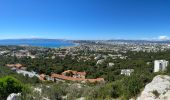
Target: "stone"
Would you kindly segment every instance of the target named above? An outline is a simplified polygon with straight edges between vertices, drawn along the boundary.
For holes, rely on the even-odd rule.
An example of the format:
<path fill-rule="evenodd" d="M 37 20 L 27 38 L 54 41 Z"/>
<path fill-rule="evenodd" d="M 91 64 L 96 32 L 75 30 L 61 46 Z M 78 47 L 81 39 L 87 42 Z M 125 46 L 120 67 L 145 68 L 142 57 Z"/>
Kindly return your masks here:
<path fill-rule="evenodd" d="M 21 93 L 14 93 L 10 94 L 7 98 L 7 100 L 18 100 L 21 95 Z"/>
<path fill-rule="evenodd" d="M 152 82 L 151 82 L 145 86 L 145 87 L 141 94 L 137 99 L 138 100 L 170 100 L 170 76 L 164 75 L 159 75 L 153 78 Z"/>

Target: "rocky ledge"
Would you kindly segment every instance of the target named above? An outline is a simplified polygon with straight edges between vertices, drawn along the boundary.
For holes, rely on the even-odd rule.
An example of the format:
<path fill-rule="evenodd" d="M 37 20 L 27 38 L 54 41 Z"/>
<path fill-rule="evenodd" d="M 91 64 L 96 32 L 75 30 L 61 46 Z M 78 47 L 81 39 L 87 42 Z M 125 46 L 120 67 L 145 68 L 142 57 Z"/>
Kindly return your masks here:
<path fill-rule="evenodd" d="M 151 82 L 145 86 L 145 87 L 141 94 L 137 99 L 138 100 L 170 100 L 170 76 L 164 75 L 159 75 L 153 78 L 152 82 Z"/>

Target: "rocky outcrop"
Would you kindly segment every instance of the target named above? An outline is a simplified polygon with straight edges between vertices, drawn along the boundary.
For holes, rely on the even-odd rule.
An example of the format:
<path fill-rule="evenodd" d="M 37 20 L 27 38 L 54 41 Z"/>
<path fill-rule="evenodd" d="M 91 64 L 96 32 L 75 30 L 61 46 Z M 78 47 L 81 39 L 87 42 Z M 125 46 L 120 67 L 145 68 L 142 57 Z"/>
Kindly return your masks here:
<path fill-rule="evenodd" d="M 147 84 L 141 94 L 137 99 L 138 100 L 170 100 L 170 76 L 164 75 L 159 75 L 155 77 L 154 78 L 151 83 Z"/>
<path fill-rule="evenodd" d="M 7 100 L 19 100 L 19 98 L 21 95 L 21 93 L 14 93 L 10 94 L 7 98 Z"/>

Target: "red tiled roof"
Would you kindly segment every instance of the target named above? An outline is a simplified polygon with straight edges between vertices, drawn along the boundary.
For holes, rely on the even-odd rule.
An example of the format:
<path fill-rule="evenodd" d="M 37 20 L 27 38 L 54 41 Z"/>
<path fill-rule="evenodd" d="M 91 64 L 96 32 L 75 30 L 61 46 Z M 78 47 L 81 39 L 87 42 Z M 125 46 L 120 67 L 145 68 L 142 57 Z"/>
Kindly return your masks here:
<path fill-rule="evenodd" d="M 6 64 L 7 67 L 14 67 L 14 64 Z"/>
<path fill-rule="evenodd" d="M 52 79 L 53 78 L 57 78 L 65 80 L 74 81 L 83 81 L 85 79 L 83 78 L 75 78 L 63 75 L 57 74 L 51 74 Z"/>
<path fill-rule="evenodd" d="M 7 67 L 12 67 L 21 68 L 22 66 L 22 65 L 18 63 L 19 64 L 6 64 Z"/>
<path fill-rule="evenodd" d="M 92 83 L 99 82 L 103 82 L 104 80 L 104 78 L 90 79 L 79 78 L 75 78 L 63 75 L 57 74 L 51 74 L 52 79 L 53 78 L 57 78 L 65 80 L 74 81 L 84 81 Z"/>
<path fill-rule="evenodd" d="M 64 76 L 64 74 L 72 72 L 74 74 L 82 75 L 85 76 L 86 74 L 86 72 L 80 72 L 72 70 L 67 70 L 62 73 Z"/>
<path fill-rule="evenodd" d="M 40 75 L 39 79 L 42 81 L 46 80 L 43 78 L 45 78 L 45 74 L 40 74 L 39 77 Z"/>
<path fill-rule="evenodd" d="M 91 83 L 100 82 L 104 82 L 104 78 L 98 78 L 94 79 L 87 79 L 85 80 Z"/>
<path fill-rule="evenodd" d="M 87 72 L 77 72 L 77 74 L 82 75 L 84 75 L 85 77 L 86 73 Z"/>
<path fill-rule="evenodd" d="M 16 69 L 17 68 L 21 68 L 22 66 L 22 65 L 18 63 L 19 64 L 15 64 Z"/>

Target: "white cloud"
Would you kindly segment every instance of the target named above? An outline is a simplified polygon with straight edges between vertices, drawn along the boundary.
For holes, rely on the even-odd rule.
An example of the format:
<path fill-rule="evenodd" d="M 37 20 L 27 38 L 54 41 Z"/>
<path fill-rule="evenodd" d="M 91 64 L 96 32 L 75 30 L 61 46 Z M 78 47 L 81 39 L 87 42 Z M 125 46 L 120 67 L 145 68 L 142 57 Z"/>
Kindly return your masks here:
<path fill-rule="evenodd" d="M 170 38 L 167 36 L 159 36 L 158 39 L 161 40 L 169 40 Z"/>

